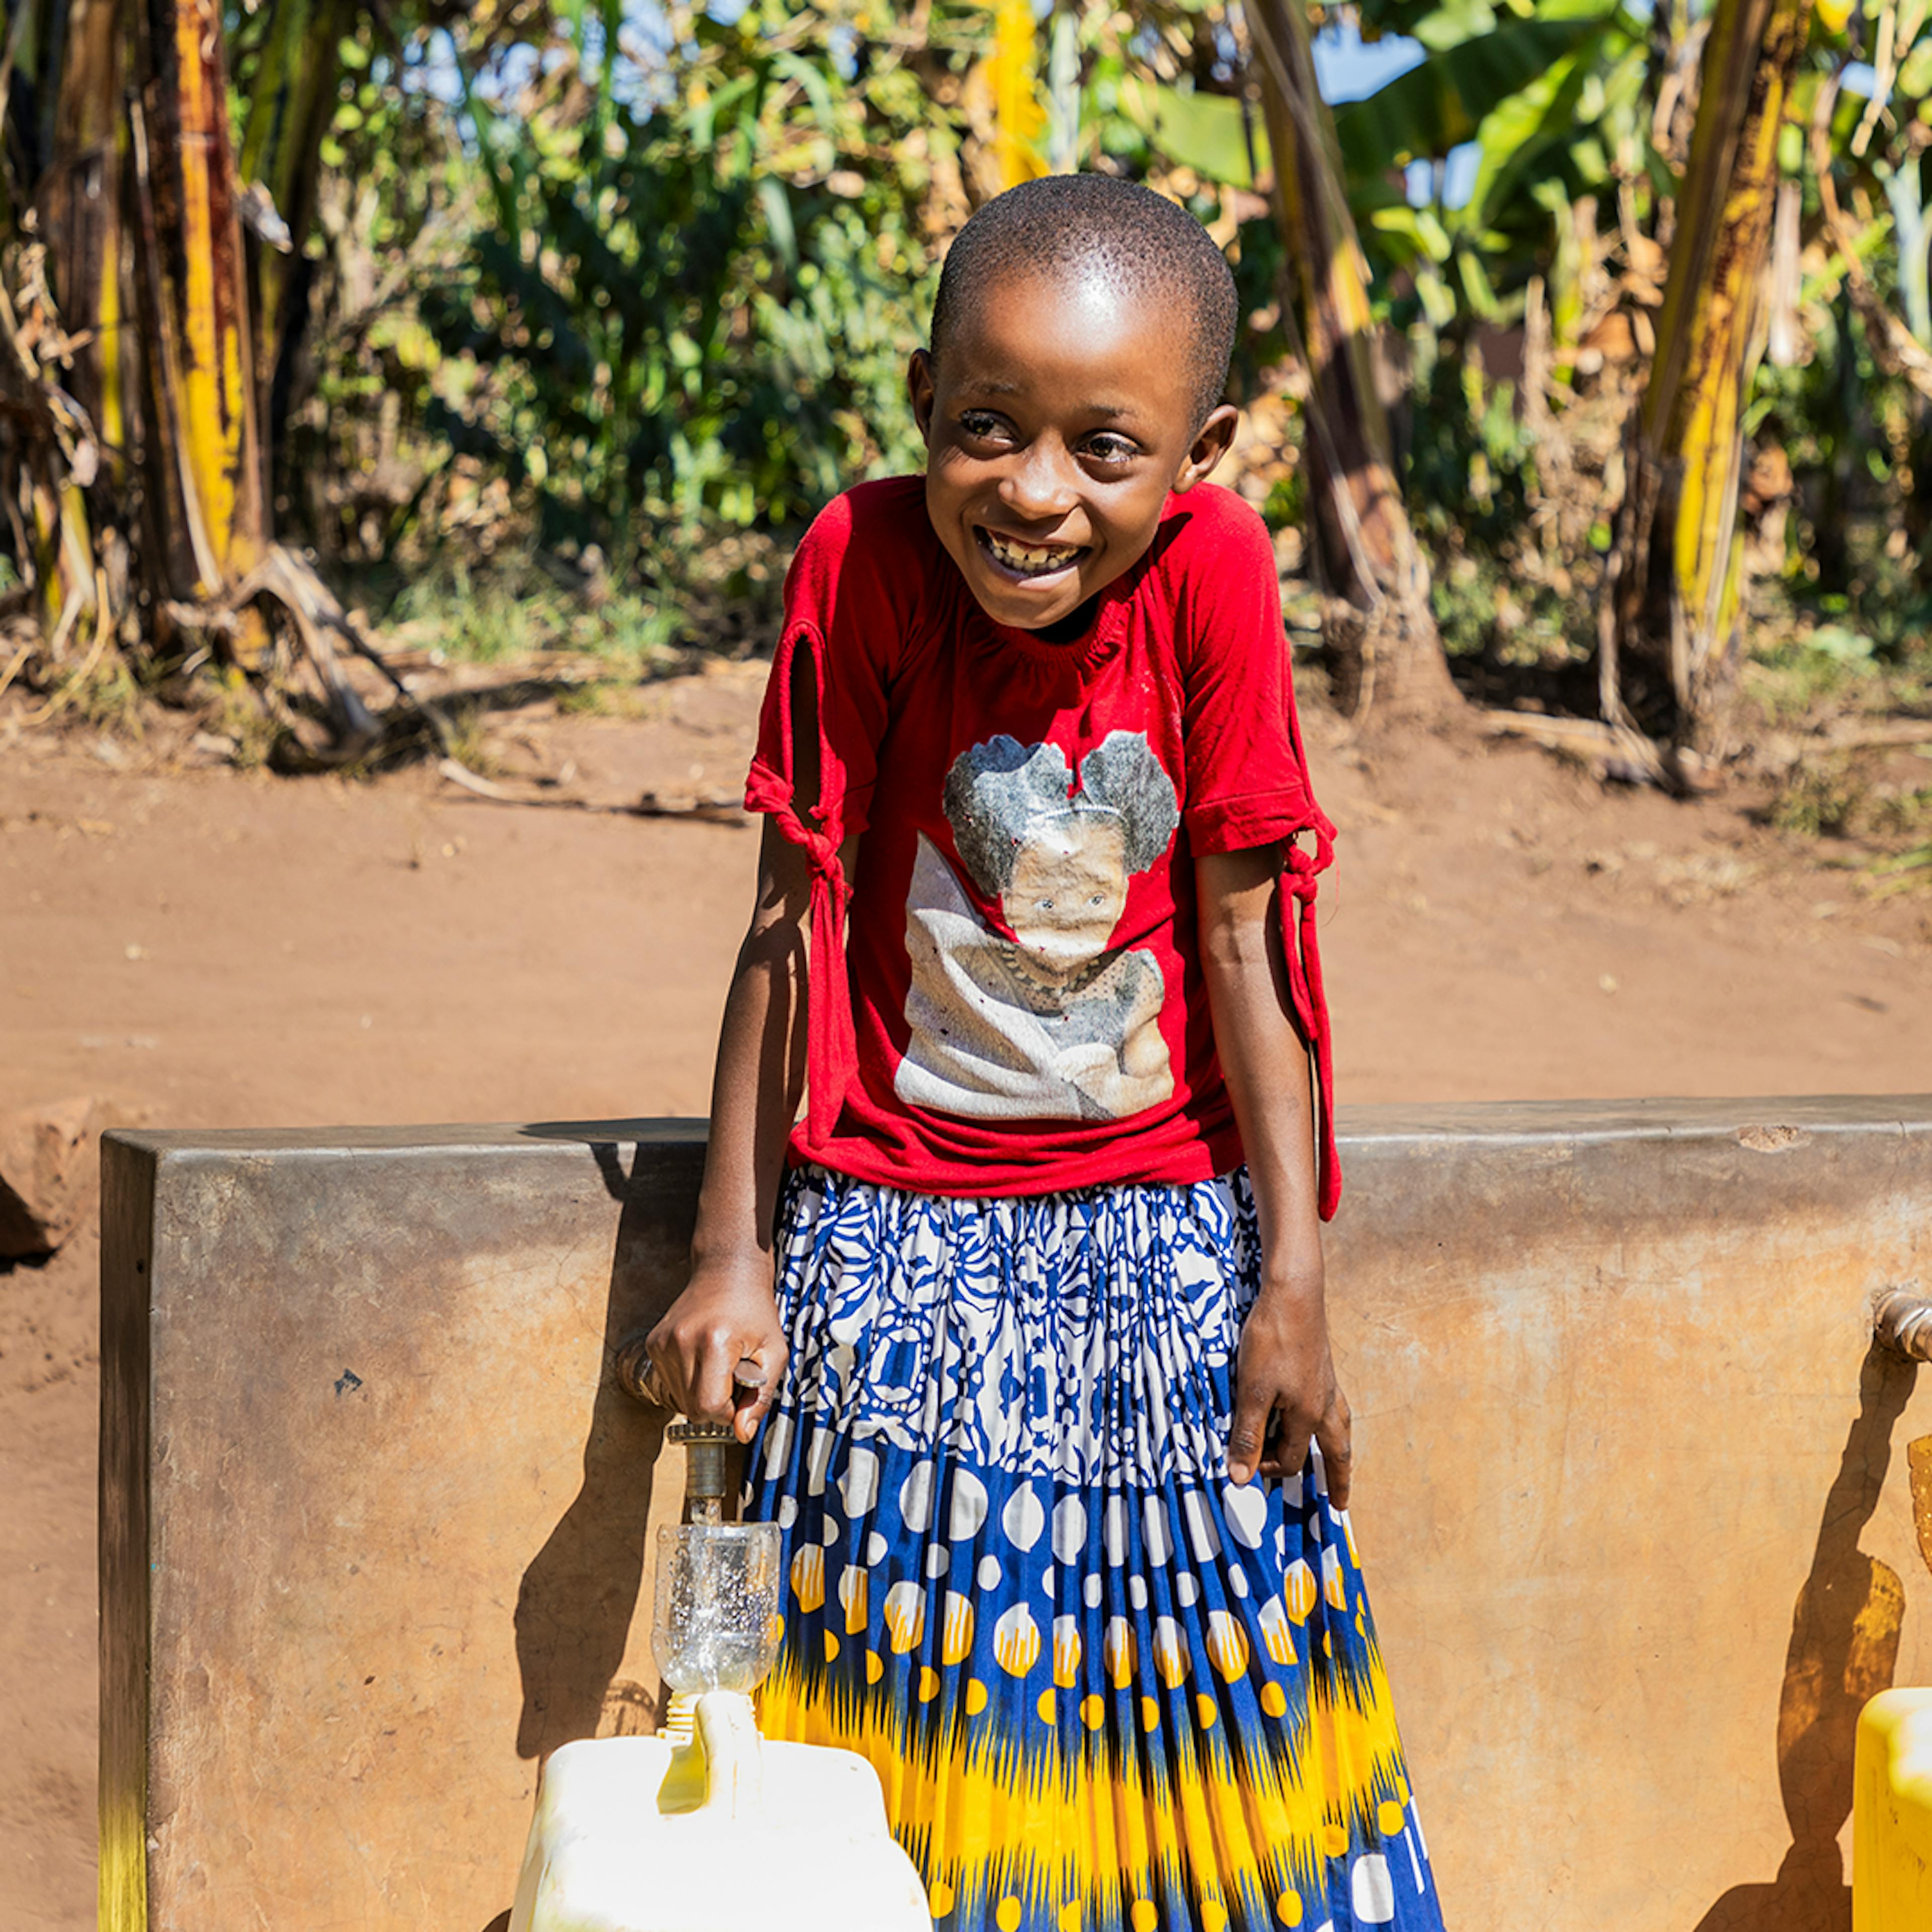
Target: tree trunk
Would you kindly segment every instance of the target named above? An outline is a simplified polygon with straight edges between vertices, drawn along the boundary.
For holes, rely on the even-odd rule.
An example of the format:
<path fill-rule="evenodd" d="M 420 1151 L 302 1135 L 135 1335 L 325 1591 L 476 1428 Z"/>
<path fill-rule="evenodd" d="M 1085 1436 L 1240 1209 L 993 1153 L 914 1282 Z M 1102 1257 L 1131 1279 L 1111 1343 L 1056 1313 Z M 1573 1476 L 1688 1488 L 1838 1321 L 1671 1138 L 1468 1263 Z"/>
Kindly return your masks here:
<path fill-rule="evenodd" d="M 1327 597 L 1324 628 L 1340 704 L 1359 720 L 1442 715 L 1460 707 L 1431 608 L 1430 572 L 1407 520 L 1396 476 L 1389 426 L 1375 380 L 1375 326 L 1368 304 L 1369 275 L 1344 194 L 1332 119 L 1316 88 L 1308 26 L 1299 0 L 1250 0 L 1246 13 L 1258 63 L 1274 174 L 1276 214 L 1294 286 L 1284 296 L 1310 380 L 1306 450 L 1316 580 Z"/>
<path fill-rule="evenodd" d="M 1778 186 L 1777 139 L 1808 35 L 1813 0 L 1718 0 L 1703 54 L 1699 98 L 1650 379 L 1627 436 L 1628 484 L 1605 584 L 1599 623 L 1600 708 L 1607 722 L 1642 730 L 1669 746 L 1680 778 L 1723 752 L 1744 592 L 1744 545 L 1737 513 L 1743 460 L 1742 410 L 1764 348 L 1767 263 Z"/>
<path fill-rule="evenodd" d="M 269 548 L 250 323 L 223 58 L 223 23 L 217 0 L 134 0 L 141 12 L 136 62 L 144 86 L 128 98 L 131 204 L 146 362 L 147 544 L 143 546 L 145 574 L 158 599 L 206 602 L 221 598 L 260 562 Z M 266 638 L 259 614 L 242 611 L 230 640 L 237 662 L 252 668 Z"/>
<path fill-rule="evenodd" d="M 69 374 L 22 348 L 22 336 L 10 293 L 0 298 L 0 316 L 8 337 L 6 386 L 14 392 L 18 434 L 8 440 L 6 493 L 32 525 L 31 548 L 39 617 L 50 658 L 58 662 L 101 599 L 103 546 L 94 518 L 116 500 L 125 481 L 129 427 L 126 408 L 125 254 L 118 213 L 120 98 L 126 82 L 118 0 L 74 0 L 66 17 L 51 20 L 46 39 L 64 59 L 60 71 L 34 74 L 36 96 L 58 101 L 50 118 L 53 140 L 41 195 L 40 232 L 65 242 L 52 251 L 45 287 L 68 335 L 92 334 L 98 347 L 74 359 Z M 30 271 L 22 278 L 17 296 L 32 310 L 44 299 L 40 277 Z M 25 16 L 19 14 L 9 38 L 9 66 Z"/>
<path fill-rule="evenodd" d="M 258 71 L 249 100 L 237 167 L 240 179 L 266 190 L 292 242 L 287 253 L 266 244 L 250 247 L 258 331 L 256 369 L 263 386 L 260 400 L 266 471 L 278 489 L 286 483 L 284 441 L 297 366 L 308 333 L 314 265 L 301 246 L 314 222 L 321 172 L 320 149 L 337 110 L 342 41 L 355 31 L 362 9 L 359 0 L 272 0 Z"/>

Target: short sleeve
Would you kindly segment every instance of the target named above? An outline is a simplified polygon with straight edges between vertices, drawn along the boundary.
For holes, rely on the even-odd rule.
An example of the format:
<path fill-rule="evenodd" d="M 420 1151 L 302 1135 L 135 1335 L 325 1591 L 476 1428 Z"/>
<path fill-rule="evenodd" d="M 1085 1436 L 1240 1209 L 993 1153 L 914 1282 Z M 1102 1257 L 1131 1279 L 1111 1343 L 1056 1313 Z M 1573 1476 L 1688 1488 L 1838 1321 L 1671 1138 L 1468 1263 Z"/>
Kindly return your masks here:
<path fill-rule="evenodd" d="M 810 1132 L 820 1142 L 830 1135 L 858 1068 L 844 946 L 850 888 L 839 854 L 843 841 L 867 825 L 893 673 L 915 628 L 924 565 L 920 544 L 931 536 L 918 478 L 861 485 L 829 505 L 806 533 L 786 579 L 784 625 L 761 713 L 759 738 L 746 787 L 747 809 L 770 814 L 784 838 L 807 855 L 811 878 L 807 1079 Z M 816 764 L 815 796 L 800 798 L 800 778 Z M 816 760 L 800 758 L 800 737 L 816 736 Z M 798 715 L 802 698 L 812 716 Z"/>
<path fill-rule="evenodd" d="M 1281 842 L 1306 831 L 1333 835 L 1312 794 L 1297 716 L 1272 544 L 1258 517 L 1238 500 L 1216 492 L 1226 502 L 1202 520 L 1211 525 L 1192 542 L 1178 610 L 1186 777 L 1183 816 L 1196 853 L 1233 852 Z"/>
<path fill-rule="evenodd" d="M 901 502 L 879 497 L 890 486 L 866 486 L 835 500 L 814 522 L 799 548 L 785 581 L 784 626 L 761 711 L 758 740 L 746 786 L 747 809 L 775 814 L 788 836 L 802 844 L 802 817 L 836 848 L 843 838 L 866 827 L 892 669 L 914 621 L 920 572 Z M 816 728 L 817 796 L 798 796 L 813 760 L 800 759 L 799 734 Z"/>

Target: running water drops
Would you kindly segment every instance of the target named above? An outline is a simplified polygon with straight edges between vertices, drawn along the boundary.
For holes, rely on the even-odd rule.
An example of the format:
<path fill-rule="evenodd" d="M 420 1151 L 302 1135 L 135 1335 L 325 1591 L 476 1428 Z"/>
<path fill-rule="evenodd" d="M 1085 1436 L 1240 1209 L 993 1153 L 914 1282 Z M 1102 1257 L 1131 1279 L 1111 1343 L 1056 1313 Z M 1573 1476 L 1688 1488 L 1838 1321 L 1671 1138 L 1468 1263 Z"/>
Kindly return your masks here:
<path fill-rule="evenodd" d="M 763 1680 L 775 1660 L 778 1633 L 780 1534 L 775 1524 L 724 1524 L 716 1500 L 689 1526 L 665 1527 L 659 1532 L 653 1634 L 653 1652 L 666 1684 L 674 1692 L 694 1694 L 720 1690 L 748 1694 Z"/>

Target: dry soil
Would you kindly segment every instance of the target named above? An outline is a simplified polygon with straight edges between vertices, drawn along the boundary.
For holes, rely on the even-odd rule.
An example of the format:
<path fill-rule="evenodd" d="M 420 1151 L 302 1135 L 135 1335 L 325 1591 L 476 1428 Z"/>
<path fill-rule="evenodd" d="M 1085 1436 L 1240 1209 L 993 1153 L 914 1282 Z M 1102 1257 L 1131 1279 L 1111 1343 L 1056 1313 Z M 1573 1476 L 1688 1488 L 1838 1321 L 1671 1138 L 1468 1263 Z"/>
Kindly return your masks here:
<path fill-rule="evenodd" d="M 508 807 L 472 797 L 422 769 L 375 782 L 273 777 L 193 764 L 185 731 L 154 730 L 147 742 L 22 732 L 17 712 L 0 712 L 0 1110 L 94 1094 L 148 1124 L 184 1128 L 701 1113 L 714 1027 L 749 893 L 756 836 L 744 825 Z M 1535 750 L 1414 735 L 1362 753 L 1318 712 L 1310 721 L 1318 787 L 1344 835 L 1322 916 L 1343 1101 L 1932 1091 L 1931 893 L 1872 898 L 1845 850 L 1764 830 L 1748 790 L 1686 805 L 1645 791 L 1611 790 Z M 90 1232 L 50 1263 L 0 1270 L 0 1931 L 93 1924 L 94 1241 Z M 637 717 L 556 717 L 545 704 L 499 717 L 494 744 L 507 764 L 568 776 L 564 790 L 606 802 L 732 790 L 750 748 L 760 672 L 751 664 L 650 687 Z"/>

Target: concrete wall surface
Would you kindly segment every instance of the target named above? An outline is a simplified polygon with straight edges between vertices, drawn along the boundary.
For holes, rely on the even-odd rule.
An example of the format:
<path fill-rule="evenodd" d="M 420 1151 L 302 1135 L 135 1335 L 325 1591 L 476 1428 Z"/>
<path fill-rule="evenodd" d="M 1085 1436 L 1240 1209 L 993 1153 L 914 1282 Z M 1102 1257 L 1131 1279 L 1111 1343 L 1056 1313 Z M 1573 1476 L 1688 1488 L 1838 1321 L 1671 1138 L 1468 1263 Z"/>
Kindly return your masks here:
<path fill-rule="evenodd" d="M 1450 1928 L 1664 1932 L 1842 1932 L 1850 1923 L 1844 1850 L 1858 1708 L 1886 1684 L 1932 1682 L 1932 1574 L 1914 1532 L 1913 1468 L 1932 1548 L 1932 1389 L 1869 1342 L 1875 1292 L 1932 1274 L 1932 1098 L 1360 1109 L 1342 1116 L 1348 1195 L 1330 1246 L 1336 1350 L 1358 1418 L 1356 1526 Z M 104 1142 L 102 1490 L 102 1922 L 181 1932 L 500 1932 L 544 1753 L 571 1738 L 651 1727 L 659 1687 L 649 1657 L 648 1531 L 676 1517 L 682 1477 L 656 1421 L 610 1384 L 611 1349 L 676 1293 L 702 1156 L 702 1127 L 674 1121 L 285 1134 L 113 1133 Z"/>

